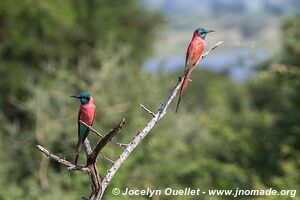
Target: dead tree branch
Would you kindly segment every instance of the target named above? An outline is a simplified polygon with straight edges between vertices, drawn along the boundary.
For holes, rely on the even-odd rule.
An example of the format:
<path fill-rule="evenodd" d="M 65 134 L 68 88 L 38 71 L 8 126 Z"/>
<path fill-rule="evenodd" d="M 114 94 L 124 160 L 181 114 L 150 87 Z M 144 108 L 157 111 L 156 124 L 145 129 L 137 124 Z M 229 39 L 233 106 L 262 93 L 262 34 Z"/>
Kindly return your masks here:
<path fill-rule="evenodd" d="M 161 106 L 159 110 L 151 120 L 144 128 L 142 131 L 138 131 L 132 141 L 128 144 L 123 152 L 120 156 L 119 159 L 116 160 L 114 164 L 103 179 L 102 181 L 102 185 L 101 185 L 103 192 L 106 188 L 117 171 L 121 166 L 122 164 L 130 154 L 138 145 L 142 140 L 149 132 L 155 125 L 164 115 L 167 108 L 174 98 L 179 90 L 183 81 L 183 79 L 181 79 L 177 84 L 170 95 L 165 103 Z M 103 195 L 104 192 L 101 194 Z"/>
<path fill-rule="evenodd" d="M 37 148 L 48 157 L 56 161 L 61 164 L 65 165 L 69 170 L 78 170 L 83 172 L 87 172 L 89 170 L 85 167 L 79 166 L 72 163 L 71 162 L 59 157 L 59 156 L 56 155 L 50 152 L 50 151 L 39 145 L 37 145 Z"/>
<path fill-rule="evenodd" d="M 121 166 L 122 164 L 130 154 L 137 146 L 147 135 L 149 132 L 156 124 L 166 113 L 167 108 L 175 97 L 179 90 L 183 82 L 183 78 L 181 78 L 177 83 L 175 87 L 168 98 L 167 99 L 161 106 L 156 114 L 153 113 L 142 105 L 140 106 L 154 117 L 150 120 L 150 121 L 144 128 L 142 131 L 138 131 L 133 139 L 127 146 L 123 152 L 120 156 L 118 160 L 116 160 L 114 164 L 110 169 L 104 178 L 103 177 L 102 186 L 103 194 L 106 188 L 115 174 Z M 204 58 L 212 51 L 222 44 L 224 42 L 219 42 L 213 46 L 206 52 L 202 55 L 202 58 Z"/>
<path fill-rule="evenodd" d="M 142 131 L 138 131 L 132 141 L 128 144 L 123 152 L 120 156 L 119 159 L 116 160 L 114 164 L 103 179 L 102 184 L 101 186 L 103 191 L 102 195 L 113 177 L 122 164 L 130 154 L 147 135 L 150 131 L 165 114 L 168 107 L 177 94 L 180 89 L 184 79 L 182 77 L 177 83 L 170 95 L 167 99 L 161 106 L 156 114 L 153 113 L 141 105 L 142 109 L 143 108 L 153 116 L 153 117 L 150 121 L 144 128 Z M 219 42 L 213 46 L 206 52 L 202 55 L 202 58 L 204 58 L 212 51 L 222 44 L 224 42 L 221 42 L 223 41 Z"/>
<path fill-rule="evenodd" d="M 104 147 L 112 138 L 113 137 L 120 132 L 125 123 L 125 119 L 121 119 L 123 120 L 115 126 L 112 130 L 101 139 L 93 150 L 92 149 L 89 140 L 86 138 L 83 145 L 86 153 L 87 159 L 86 164 L 87 165 L 83 166 L 76 165 L 67 160 L 60 157 L 50 152 L 50 151 L 39 145 L 37 145 L 38 150 L 40 151 L 48 157 L 64 165 L 70 170 L 76 170 L 80 171 L 85 172 L 90 176 L 91 182 L 92 193 L 88 199 L 91 200 L 99 200 L 102 195 L 102 191 L 101 182 L 98 171 L 96 167 L 96 161 L 99 154 Z M 90 126 L 88 127 L 92 130 L 97 131 Z M 86 199 L 88 198 L 83 198 Z"/>

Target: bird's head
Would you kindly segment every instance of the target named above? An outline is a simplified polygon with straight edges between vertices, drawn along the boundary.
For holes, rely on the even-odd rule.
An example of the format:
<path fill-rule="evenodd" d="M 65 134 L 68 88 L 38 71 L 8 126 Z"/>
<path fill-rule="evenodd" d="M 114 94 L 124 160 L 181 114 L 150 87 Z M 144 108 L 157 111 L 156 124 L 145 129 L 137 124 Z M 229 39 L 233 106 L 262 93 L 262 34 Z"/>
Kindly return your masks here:
<path fill-rule="evenodd" d="M 208 30 L 204 28 L 198 28 L 198 30 L 197 28 L 195 32 L 200 38 L 205 39 L 205 38 L 207 34 L 207 33 L 214 32 L 216 31 L 212 30 Z"/>
<path fill-rule="evenodd" d="M 90 94 L 86 93 L 82 93 L 78 96 L 71 96 L 71 97 L 79 99 L 81 104 L 83 105 L 87 104 L 90 100 L 91 97 Z"/>

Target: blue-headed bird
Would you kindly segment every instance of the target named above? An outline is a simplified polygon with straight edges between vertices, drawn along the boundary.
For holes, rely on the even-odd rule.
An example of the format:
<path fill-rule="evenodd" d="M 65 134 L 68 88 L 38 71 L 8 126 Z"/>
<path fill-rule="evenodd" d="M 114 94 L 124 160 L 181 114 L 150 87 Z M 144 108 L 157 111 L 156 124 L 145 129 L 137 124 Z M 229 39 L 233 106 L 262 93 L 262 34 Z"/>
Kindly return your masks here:
<path fill-rule="evenodd" d="M 186 54 L 185 70 L 185 74 L 182 86 L 181 87 L 180 94 L 176 108 L 176 113 L 177 113 L 181 99 L 187 87 L 192 71 L 194 70 L 201 59 L 202 55 L 205 45 L 205 38 L 207 34 L 207 33 L 214 32 L 214 30 L 208 30 L 204 28 L 199 28 L 194 31 L 193 37 L 188 47 Z"/>
<path fill-rule="evenodd" d="M 89 128 L 79 122 L 80 120 L 86 123 L 87 125 L 92 126 L 93 123 L 96 115 L 96 107 L 94 104 L 94 103 L 93 99 L 91 95 L 87 93 L 83 93 L 78 96 L 70 96 L 80 100 L 80 106 L 78 114 L 78 142 L 76 148 L 76 153 L 75 164 L 77 164 L 79 155 L 81 148 L 81 147 L 89 132 Z"/>

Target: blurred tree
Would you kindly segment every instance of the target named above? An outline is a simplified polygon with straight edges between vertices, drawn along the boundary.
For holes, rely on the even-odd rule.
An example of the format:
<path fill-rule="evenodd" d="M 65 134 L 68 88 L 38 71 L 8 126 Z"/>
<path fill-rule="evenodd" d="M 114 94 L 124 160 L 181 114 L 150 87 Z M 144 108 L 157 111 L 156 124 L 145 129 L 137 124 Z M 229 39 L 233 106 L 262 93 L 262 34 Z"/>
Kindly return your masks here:
<path fill-rule="evenodd" d="M 0 119 L 3 124 L 0 129 L 0 186 L 6 190 L 0 190 L 0 199 L 59 199 L 75 199 L 88 193 L 88 180 L 76 173 L 71 174 L 54 162 L 48 163 L 35 149 L 35 143 L 40 143 L 66 158 L 72 159 L 76 142 L 76 119 L 78 103 L 67 97 L 88 90 L 95 98 L 98 113 L 94 126 L 103 133 L 122 117 L 127 119 L 126 126 L 120 135 L 116 137 L 116 142 L 127 142 L 150 118 L 138 106 L 141 102 L 154 111 L 177 79 L 178 73 L 167 76 L 145 74 L 140 68 L 140 61 L 149 53 L 156 23 L 156 16 L 145 10 L 135 1 L 67 1 L 39 2 L 28 0 L 22 2 L 8 1 L 0 1 L 0 14 L 0 74 L 1 105 Z M 196 71 L 188 88 L 179 115 L 168 111 L 168 116 L 160 123 L 126 162 L 113 180 L 110 188 L 146 188 L 161 189 L 169 187 L 181 189 L 187 187 L 205 189 L 235 189 L 236 187 L 248 189 L 264 189 L 268 187 L 279 189 L 300 189 L 299 164 L 300 79 L 299 74 L 299 17 L 287 19 L 283 26 L 284 35 L 281 59 L 274 59 L 266 64 L 246 83 L 241 84 L 231 80 L 225 75 L 204 70 Z M 114 160 L 122 150 L 110 143 L 103 153 Z M 99 158 L 100 175 L 111 165 Z M 121 199 L 108 192 L 105 199 Z M 182 197 L 168 196 L 155 199 L 182 199 Z M 90 134 L 92 145 L 98 139 L 96 135 Z M 150 199 L 146 197 L 137 196 L 123 199 Z M 215 197 L 213 199 L 231 199 L 231 197 Z M 279 199 L 271 195 L 268 199 Z M 184 199 L 196 199 L 191 196 Z M 210 198 L 204 195 L 202 199 Z M 254 197 L 240 197 L 247 199 Z"/>
<path fill-rule="evenodd" d="M 254 79 L 250 85 L 250 91 L 253 97 L 253 105 L 255 109 L 271 115 L 272 125 L 266 132 L 267 134 L 265 143 L 269 145 L 264 145 L 262 152 L 270 151 L 269 156 L 264 156 L 264 161 L 271 159 L 276 159 L 269 163 L 270 165 L 279 169 L 283 170 L 281 174 L 284 173 L 285 164 L 290 163 L 297 164 L 293 167 L 299 167 L 299 150 L 300 128 L 299 122 L 300 118 L 299 112 L 300 110 L 299 97 L 300 81 L 300 74 L 299 65 L 300 67 L 299 52 L 296 51 L 300 42 L 298 35 L 300 19 L 298 16 L 287 20 L 284 24 L 282 29 L 284 40 L 281 62 L 277 63 L 271 63 L 262 70 Z"/>
<path fill-rule="evenodd" d="M 89 54 L 92 49 L 98 44 L 105 47 L 109 39 L 114 39 L 114 49 L 123 44 L 132 46 L 130 53 L 131 59 L 141 61 L 149 52 L 154 36 L 154 29 L 161 20 L 160 15 L 146 10 L 136 1 L 99 0 L 77 1 L 73 0 L 61 1 L 61 0 L 37 2 L 33 0 L 29 0 L 21 2 L 4 0 L 0 2 L 0 50 L 1 60 L 9 62 L 15 61 L 35 67 L 40 66 L 41 62 L 45 62 L 51 60 L 58 61 L 65 60 L 77 63 L 79 58 Z"/>
<path fill-rule="evenodd" d="M 51 62 L 57 64 L 50 67 L 55 68 L 59 66 L 65 68 L 74 69 L 74 65 L 84 60 L 88 67 L 101 67 L 101 60 L 94 54 L 95 49 L 112 49 L 107 53 L 114 53 L 117 55 L 119 51 L 123 46 L 127 46 L 129 50 L 126 57 L 123 58 L 124 62 L 129 59 L 132 62 L 140 63 L 150 53 L 155 34 L 155 30 L 162 21 L 160 15 L 151 11 L 146 10 L 138 1 L 96 0 L 81 1 L 69 0 L 40 1 L 28 0 L 22 2 L 6 0 L 0 1 L 0 71 L 1 75 L 0 90 L 6 93 L 0 100 L 0 107 L 11 121 L 18 117 L 23 127 L 31 120 L 12 103 L 12 99 L 23 100 L 28 94 L 29 88 L 24 88 L 24 82 L 30 78 L 36 79 L 37 83 L 41 81 L 45 84 L 51 80 L 51 69 L 44 63 Z"/>
<path fill-rule="evenodd" d="M 299 31 L 300 23 L 299 17 L 293 17 L 295 18 L 290 18 L 283 23 L 282 28 L 282 39 L 283 43 L 282 62 L 285 64 L 289 65 L 289 68 L 295 66 L 293 67 L 297 67 L 299 70 L 300 56 L 300 35 Z"/>
<path fill-rule="evenodd" d="M 0 158 L 8 162 L 0 167 L 1 184 L 6 185 L 10 189 L 0 191 L 0 199 L 38 199 L 41 191 L 39 185 L 48 192 L 49 196 L 45 195 L 44 199 L 62 199 L 62 193 L 56 191 L 69 192 L 68 186 L 73 183 L 75 179 L 79 179 L 79 185 L 86 185 L 80 176 L 69 177 L 66 171 L 60 171 L 60 166 L 48 162 L 45 158 L 41 160 L 34 147 L 37 142 L 44 144 L 67 158 L 73 158 L 73 135 L 76 131 L 73 126 L 72 119 L 76 120 L 77 104 L 70 104 L 69 95 L 86 91 L 97 92 L 96 99 L 103 100 L 98 109 L 98 118 L 108 113 L 107 120 L 103 119 L 101 124 L 105 127 L 111 125 L 121 117 L 118 113 L 127 111 L 138 98 L 127 91 L 137 93 L 139 89 L 131 90 L 139 80 L 134 74 L 142 73 L 140 66 L 144 58 L 150 54 L 156 30 L 162 21 L 161 15 L 145 8 L 137 1 L 122 1 L 90 0 L 81 2 L 72 0 L 61 1 L 61 0 L 37 2 L 32 0 L 27 0 L 22 2 L 5 0 L 0 2 L 0 90 L 3 94 L 0 99 L 0 118 L 4 125 L 0 129 L 0 148 L 5 154 L 0 153 Z M 79 187 L 63 198 L 68 199 L 75 199 L 79 193 L 84 194 L 87 188 Z M 119 99 L 121 93 L 134 100 Z M 103 95 L 104 85 L 111 94 Z M 118 88 L 123 84 L 128 86 L 127 90 Z M 141 74 L 141 80 L 147 81 L 145 75 Z M 75 110 L 74 115 L 70 115 L 69 109 Z M 48 177 L 54 185 L 49 186 Z M 118 83 L 117 87 L 110 82 Z M 48 176 L 47 171 L 52 171 Z M 111 113 L 115 114 L 113 119 Z"/>

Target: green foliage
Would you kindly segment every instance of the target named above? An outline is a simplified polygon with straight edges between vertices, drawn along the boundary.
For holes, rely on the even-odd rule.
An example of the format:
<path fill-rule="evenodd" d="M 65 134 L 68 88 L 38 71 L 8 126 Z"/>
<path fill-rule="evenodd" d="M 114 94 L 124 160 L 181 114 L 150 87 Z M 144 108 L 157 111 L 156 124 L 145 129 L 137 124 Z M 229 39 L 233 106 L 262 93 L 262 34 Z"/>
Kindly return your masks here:
<path fill-rule="evenodd" d="M 287 20 L 285 22 L 282 26 L 282 30 L 283 48 L 283 54 L 282 59 L 285 64 L 294 65 L 299 69 L 300 57 L 300 41 L 299 39 L 300 35 L 299 30 L 300 22 L 299 17 L 293 17 L 295 18 L 290 18 Z"/>
<path fill-rule="evenodd" d="M 114 39 L 114 48 L 118 49 L 120 45 L 130 45 L 132 59 L 139 60 L 149 53 L 150 46 L 153 39 L 153 28 L 160 20 L 159 15 L 147 11 L 135 1 L 126 1 L 122 2 L 115 0 L 98 0 L 80 1 L 71 0 L 63 1 L 59 0 L 51 1 L 38 1 L 28 0 L 20 2 L 5 0 L 0 3 L 1 20 L 0 25 L 1 32 L 0 37 L 0 53 L 2 60 L 9 61 L 16 61 L 29 64 L 39 64 L 48 60 L 65 60 L 77 62 L 79 57 L 89 55 L 91 50 L 97 45 L 106 46 L 109 39 Z"/>
<path fill-rule="evenodd" d="M 31 120 L 27 113 L 20 111 L 12 101 L 15 99 L 22 101 L 26 98 L 31 89 L 24 87 L 24 83 L 29 79 L 33 79 L 37 83 L 42 82 L 46 84 L 52 79 L 48 77 L 56 67 L 68 68 L 71 71 L 78 63 L 85 64 L 90 68 L 101 68 L 102 62 L 96 54 L 97 49 L 111 49 L 105 53 L 118 55 L 118 53 L 125 45 L 128 49 L 127 56 L 123 58 L 123 62 L 129 59 L 134 63 L 140 64 L 143 59 L 148 56 L 152 49 L 151 45 L 155 35 L 155 30 L 161 22 L 161 16 L 157 13 L 151 12 L 142 7 L 137 1 L 126 1 L 122 2 L 115 0 L 94 0 L 82 1 L 68 0 L 38 1 L 28 0 L 20 2 L 16 1 L 4 0 L 0 2 L 0 71 L 1 75 L 0 90 L 7 93 L 0 99 L 0 107 L 11 120 L 18 120 L 22 122 Z M 48 63 L 54 63 L 50 67 Z"/>
<path fill-rule="evenodd" d="M 0 72 L 2 76 L 0 87 L 2 94 L 0 101 L 1 110 L 0 119 L 3 124 L 0 129 L 0 186 L 6 190 L 0 190 L 0 199 L 61 199 L 70 200 L 89 195 L 89 179 L 80 173 L 69 173 L 65 167 L 46 159 L 36 150 L 35 145 L 40 144 L 66 159 L 73 161 L 76 139 L 78 102 L 68 97 L 86 91 L 93 95 L 97 108 L 97 114 L 94 127 L 104 134 L 122 118 L 126 117 L 126 124 L 120 135 L 113 139 L 114 142 L 128 142 L 151 118 L 138 106 L 141 102 L 153 111 L 157 110 L 177 80 L 178 74 L 165 75 L 147 74 L 139 67 L 143 59 L 148 55 L 160 17 L 144 9 L 135 1 L 89 1 L 35 1 L 27 0 L 22 2 L 8 1 L 0 1 Z M 248 82 L 243 84 L 232 81 L 225 75 L 203 70 L 193 72 L 191 82 L 184 97 L 178 115 L 171 110 L 125 162 L 112 181 L 105 195 L 105 199 L 150 199 L 142 196 L 130 197 L 115 196 L 110 192 L 114 187 L 135 189 L 163 189 L 168 187 L 181 189 L 186 187 L 203 190 L 212 189 L 266 189 L 270 187 L 278 189 L 300 189 L 299 177 L 300 99 L 299 55 L 297 50 L 299 42 L 298 31 L 300 18 L 290 18 L 283 26 L 285 37 L 280 61 L 267 63 Z M 97 160 L 101 178 L 112 164 L 103 160 L 103 154 L 115 160 L 122 150 L 111 142 Z M 92 133 L 88 136 L 93 146 L 100 139 Z M 216 196 L 212 199 L 232 199 L 227 196 L 220 197 Z M 183 199 L 172 196 L 159 199 Z M 81 153 L 79 163 L 86 162 Z M 239 197 L 247 200 L 254 197 Z M 200 199 L 211 199 L 202 195 Z M 268 199 L 279 199 L 271 195 Z M 184 199 L 195 199 L 193 196 Z"/>

